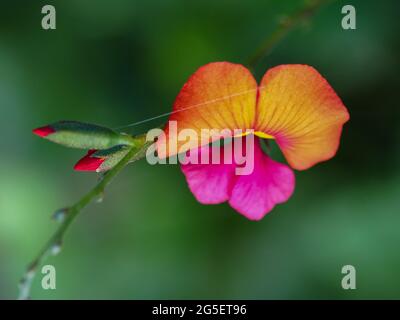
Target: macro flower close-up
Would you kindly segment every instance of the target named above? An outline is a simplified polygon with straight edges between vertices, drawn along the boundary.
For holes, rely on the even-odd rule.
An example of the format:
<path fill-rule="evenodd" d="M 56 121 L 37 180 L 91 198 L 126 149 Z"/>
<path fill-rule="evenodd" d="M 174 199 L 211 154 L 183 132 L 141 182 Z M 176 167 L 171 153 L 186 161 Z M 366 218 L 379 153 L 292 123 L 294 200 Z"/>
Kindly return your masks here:
<path fill-rule="evenodd" d="M 168 121 L 176 121 L 178 131 L 171 133 L 167 124 L 166 129 L 167 134 L 157 141 L 159 157 L 173 156 L 177 151 L 184 152 L 205 141 L 214 140 L 212 136 L 205 136 L 204 132 L 215 130 L 253 130 L 255 136 L 260 139 L 274 139 L 281 149 L 290 167 L 299 170 L 305 170 L 322 161 L 326 161 L 334 156 L 338 149 L 343 125 L 349 118 L 348 111 L 326 80 L 312 67 L 305 65 L 283 65 L 272 68 L 265 73 L 259 85 L 248 69 L 241 65 L 225 62 L 209 63 L 198 69 L 185 84 L 175 101 L 173 112 Z M 273 208 L 275 204 L 287 201 L 294 189 L 294 174 L 288 166 L 275 162 L 261 150 L 260 143 L 256 140 L 253 154 L 247 155 L 254 158 L 255 170 L 248 175 L 235 177 L 234 164 L 182 164 L 182 170 L 186 177 L 189 187 L 199 202 L 206 204 L 213 204 L 229 201 L 230 205 L 249 219 L 259 220 Z M 171 148 L 169 141 L 176 141 L 181 130 L 190 129 L 198 133 L 199 139 L 193 139 L 189 142 L 177 142 L 177 147 Z M 199 152 L 210 152 L 207 146 L 200 149 Z"/>
<path fill-rule="evenodd" d="M 135 318 L 250 318 L 269 313 L 274 305 L 279 311 L 291 310 L 268 300 L 327 300 L 400 299 L 399 242 L 400 133 L 398 99 L 399 1 L 352 0 L 259 0 L 237 1 L 215 0 L 160 0 L 138 1 L 57 0 L 46 3 L 39 1 L 0 1 L 0 129 L 1 133 L 0 182 L 0 300 L 129 300 Z"/>

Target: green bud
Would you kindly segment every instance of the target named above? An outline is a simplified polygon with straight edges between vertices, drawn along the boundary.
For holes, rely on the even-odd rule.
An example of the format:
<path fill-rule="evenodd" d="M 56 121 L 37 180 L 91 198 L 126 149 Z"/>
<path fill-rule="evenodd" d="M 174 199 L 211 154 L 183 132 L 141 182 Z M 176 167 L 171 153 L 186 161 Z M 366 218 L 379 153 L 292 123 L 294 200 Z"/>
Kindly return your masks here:
<path fill-rule="evenodd" d="M 83 149 L 91 149 L 102 150 L 110 148 L 117 145 L 134 145 L 134 140 L 129 135 L 117 132 L 111 129 L 101 126 L 74 121 L 61 121 L 47 126 L 35 129 L 32 131 L 37 135 L 53 142 L 63 145 L 67 147 Z"/>

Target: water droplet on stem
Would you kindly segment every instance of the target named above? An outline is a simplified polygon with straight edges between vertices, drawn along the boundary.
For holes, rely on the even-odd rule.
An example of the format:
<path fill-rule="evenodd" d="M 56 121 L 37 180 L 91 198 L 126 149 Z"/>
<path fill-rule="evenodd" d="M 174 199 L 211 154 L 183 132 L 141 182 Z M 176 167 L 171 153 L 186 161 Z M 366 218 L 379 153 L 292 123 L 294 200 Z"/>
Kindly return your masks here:
<path fill-rule="evenodd" d="M 55 221 L 59 222 L 63 222 L 67 214 L 68 214 L 69 208 L 62 208 L 56 211 L 55 211 L 52 217 Z"/>
<path fill-rule="evenodd" d="M 95 203 L 102 203 L 104 199 L 104 192 L 101 192 L 97 197 L 95 201 L 97 202 Z"/>
<path fill-rule="evenodd" d="M 58 243 L 55 243 L 51 246 L 50 250 L 51 254 L 55 256 L 56 255 L 61 251 L 62 246 L 61 242 L 56 242 Z"/>

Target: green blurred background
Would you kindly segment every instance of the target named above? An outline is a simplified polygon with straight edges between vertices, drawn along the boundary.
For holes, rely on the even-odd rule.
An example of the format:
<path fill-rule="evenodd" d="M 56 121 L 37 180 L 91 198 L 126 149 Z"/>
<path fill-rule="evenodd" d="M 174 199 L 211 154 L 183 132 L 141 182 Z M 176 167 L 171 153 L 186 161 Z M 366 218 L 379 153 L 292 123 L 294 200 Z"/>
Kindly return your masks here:
<path fill-rule="evenodd" d="M 48 260 L 57 269 L 57 289 L 46 291 L 40 287 L 41 274 L 34 280 L 32 297 L 43 299 L 135 299 L 166 298 L 321 299 L 400 298 L 400 193 L 399 64 L 399 1 L 338 1 L 322 8 L 311 22 L 291 32 L 254 70 L 258 80 L 269 67 L 280 64 L 301 63 L 314 66 L 325 76 L 341 97 L 351 113 L 351 121 L 345 125 L 339 152 L 334 159 L 304 172 L 296 172 L 297 185 L 294 196 L 286 203 L 278 206 L 260 222 L 248 221 L 225 204 L 214 206 L 203 206 L 194 199 L 178 166 L 150 166 L 145 161 L 129 166 L 111 185 L 102 204 L 93 204 L 79 217 L 68 233 L 61 254 Z M 100 1 L 96 0 L 32 1 L 2 1 L 0 8 L 0 298 L 13 299 L 17 296 L 17 283 L 26 266 L 57 226 L 49 217 L 54 210 L 74 202 L 96 182 L 96 175 L 74 172 L 71 167 L 84 152 L 53 145 L 31 134 L 31 129 L 59 120 L 79 120 L 116 127 L 170 111 L 174 98 L 190 74 L 203 64 L 214 61 L 244 62 L 276 27 L 279 19 L 303 6 L 303 1 L 251 1 L 233 0 L 171 1 Z M 52 31 L 41 30 L 41 9 L 44 4 L 53 4 L 57 11 L 57 29 Z M 353 4 L 357 11 L 357 30 L 341 29 L 341 7 L 346 4 Z M 347 264 L 355 265 L 357 272 L 357 290 L 341 289 L 341 267 Z M 131 128 L 128 132 L 137 134 L 161 123 L 156 122 Z"/>

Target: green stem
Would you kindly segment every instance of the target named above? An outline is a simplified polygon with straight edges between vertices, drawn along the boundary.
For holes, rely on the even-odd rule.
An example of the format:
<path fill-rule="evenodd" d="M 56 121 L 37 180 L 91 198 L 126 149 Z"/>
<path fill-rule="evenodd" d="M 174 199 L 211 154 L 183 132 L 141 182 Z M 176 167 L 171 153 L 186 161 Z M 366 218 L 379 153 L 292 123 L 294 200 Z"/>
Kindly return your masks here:
<path fill-rule="evenodd" d="M 324 4 L 333 0 L 309 0 L 305 2 L 305 6 L 296 11 L 291 15 L 282 20 L 276 30 L 268 36 L 265 40 L 255 52 L 248 60 L 246 64 L 250 69 L 254 68 L 266 55 L 268 55 L 278 42 L 291 30 L 301 22 L 306 20 L 312 17 L 319 8 Z"/>
<path fill-rule="evenodd" d="M 118 173 L 120 173 L 127 164 L 133 160 L 138 160 L 143 157 L 149 144 L 143 141 L 143 138 L 140 138 L 141 147 L 139 149 L 133 145 L 130 150 L 122 160 L 114 167 L 106 173 L 96 186 L 71 207 L 64 209 L 65 217 L 58 229 L 56 231 L 36 257 L 30 264 L 20 283 L 19 299 L 28 299 L 30 294 L 31 287 L 33 279 L 37 270 L 42 264 L 47 257 L 51 254 L 56 254 L 59 250 L 66 232 L 71 224 L 83 209 L 91 202 L 99 197 L 101 197 L 106 187 Z"/>

